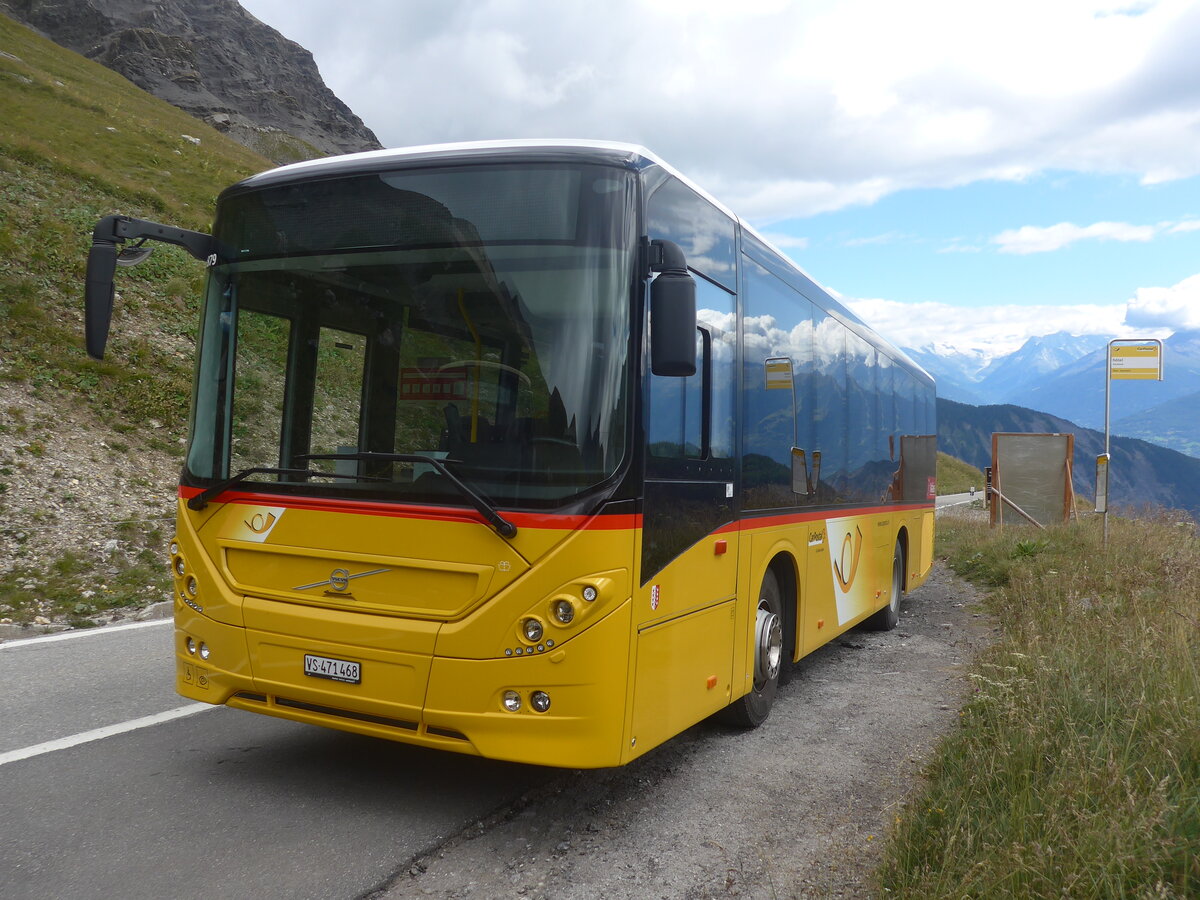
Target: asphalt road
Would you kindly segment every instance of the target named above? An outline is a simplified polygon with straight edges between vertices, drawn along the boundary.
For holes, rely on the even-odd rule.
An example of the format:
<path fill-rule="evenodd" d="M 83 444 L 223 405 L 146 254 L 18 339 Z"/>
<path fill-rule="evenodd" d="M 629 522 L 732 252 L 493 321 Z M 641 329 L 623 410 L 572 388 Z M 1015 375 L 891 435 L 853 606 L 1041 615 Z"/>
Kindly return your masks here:
<path fill-rule="evenodd" d="M 557 773 L 553 771 L 439 753 L 185 701 L 174 694 L 169 622 L 134 628 L 110 628 L 0 645 L 0 896 L 18 898 L 356 898 L 386 883 L 416 855 Z M 144 726 L 103 737 L 130 722 Z M 96 738 L 65 747 L 80 736 Z"/>

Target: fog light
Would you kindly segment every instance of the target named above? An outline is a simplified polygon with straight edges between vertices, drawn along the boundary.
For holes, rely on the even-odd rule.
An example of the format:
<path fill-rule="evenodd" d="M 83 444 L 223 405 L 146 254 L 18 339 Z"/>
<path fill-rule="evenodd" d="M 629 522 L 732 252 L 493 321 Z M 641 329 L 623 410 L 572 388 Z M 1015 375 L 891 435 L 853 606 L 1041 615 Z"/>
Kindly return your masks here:
<path fill-rule="evenodd" d="M 544 631 L 542 623 L 536 619 L 529 618 L 524 620 L 522 627 L 523 633 L 527 641 L 535 643 L 541 640 Z"/>
<path fill-rule="evenodd" d="M 596 588 L 594 586 L 588 585 L 583 588 L 581 593 L 584 600 L 590 603 L 591 602 L 595 601 L 598 595 Z"/>
<path fill-rule="evenodd" d="M 188 577 L 186 584 L 186 590 L 190 596 L 195 597 L 198 590 L 197 580 L 193 577 Z"/>
<path fill-rule="evenodd" d="M 176 557 L 174 564 L 174 569 L 178 576 L 182 577 L 185 573 L 185 564 L 182 557 Z"/>
<path fill-rule="evenodd" d="M 549 695 L 545 692 L 539 690 L 532 693 L 530 697 L 530 703 L 534 710 L 538 712 L 545 712 L 550 708 L 551 702 Z"/>
<path fill-rule="evenodd" d="M 204 660 L 208 660 L 210 655 L 210 649 L 207 644 L 202 642 L 199 647 L 199 654 L 200 658 Z"/>
<path fill-rule="evenodd" d="M 519 711 L 522 704 L 521 696 L 515 691 L 510 690 L 504 692 L 503 699 L 503 704 L 506 710 L 513 712 Z"/>
<path fill-rule="evenodd" d="M 186 649 L 189 654 L 194 655 L 196 651 L 196 647 L 194 641 L 190 636 L 186 638 L 185 645 Z"/>
<path fill-rule="evenodd" d="M 560 623 L 565 625 L 570 623 L 575 618 L 575 611 L 574 606 L 569 600 L 563 599 L 559 599 L 554 602 L 553 607 L 553 613 L 556 620 Z"/>

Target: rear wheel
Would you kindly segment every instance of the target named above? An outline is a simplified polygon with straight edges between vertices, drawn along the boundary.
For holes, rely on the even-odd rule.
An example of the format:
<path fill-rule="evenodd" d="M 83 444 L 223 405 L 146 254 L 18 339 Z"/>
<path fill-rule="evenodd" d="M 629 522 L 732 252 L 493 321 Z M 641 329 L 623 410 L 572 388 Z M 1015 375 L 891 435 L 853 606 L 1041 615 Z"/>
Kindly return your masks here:
<path fill-rule="evenodd" d="M 884 631 L 894 629 L 899 621 L 901 599 L 903 595 L 904 575 L 904 556 L 902 544 L 897 540 L 894 551 L 890 595 L 888 605 L 871 616 L 864 623 L 868 629 Z"/>
<path fill-rule="evenodd" d="M 772 570 L 767 570 L 760 588 L 755 618 L 755 653 L 753 674 L 754 682 L 751 691 L 734 701 L 719 714 L 721 719 L 727 723 L 747 728 L 756 727 L 767 719 L 777 691 L 781 666 L 783 662 L 783 615 L 781 594 L 777 577 Z"/>

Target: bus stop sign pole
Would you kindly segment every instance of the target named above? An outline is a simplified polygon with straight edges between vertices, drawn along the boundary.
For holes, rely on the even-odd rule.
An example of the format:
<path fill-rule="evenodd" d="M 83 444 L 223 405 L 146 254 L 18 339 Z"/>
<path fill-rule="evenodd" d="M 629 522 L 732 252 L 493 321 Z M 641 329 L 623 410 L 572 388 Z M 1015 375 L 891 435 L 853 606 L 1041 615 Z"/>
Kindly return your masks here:
<path fill-rule="evenodd" d="M 1103 514 L 1103 540 L 1106 547 L 1108 536 L 1108 479 L 1110 467 L 1111 386 L 1113 380 L 1163 380 L 1163 345 L 1160 339 L 1115 339 L 1109 341 L 1107 351 L 1105 387 L 1105 431 L 1104 454 L 1097 459 L 1096 480 L 1096 511 Z"/>

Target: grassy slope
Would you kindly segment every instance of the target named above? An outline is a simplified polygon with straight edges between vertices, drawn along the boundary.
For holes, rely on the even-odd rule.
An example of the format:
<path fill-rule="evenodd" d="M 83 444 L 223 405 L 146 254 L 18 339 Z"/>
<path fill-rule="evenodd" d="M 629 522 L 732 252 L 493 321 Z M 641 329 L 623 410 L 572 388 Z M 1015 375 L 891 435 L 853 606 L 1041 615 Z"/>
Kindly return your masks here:
<path fill-rule="evenodd" d="M 945 739 L 930 769 L 927 789 L 898 819 L 880 879 L 886 896 L 925 898 L 996 897 L 1200 897 L 1200 544 L 1194 527 L 1170 521 L 1115 520 L 1105 548 L 1096 519 L 1043 532 L 1018 527 L 991 532 L 985 525 L 947 518 L 939 521 L 939 549 L 959 573 L 990 587 L 989 609 L 1003 628 L 1003 639 L 973 667 L 973 690 L 960 714 L 960 728 Z"/>
<path fill-rule="evenodd" d="M 0 312 L 6 326 L 0 334 L 0 378 L 52 390 L 103 411 L 136 428 L 152 417 L 178 423 L 186 416 L 191 368 L 190 353 L 161 353 L 158 336 L 173 351 L 183 350 L 181 339 L 192 337 L 203 269 L 178 249 L 161 247 L 145 265 L 118 272 L 119 301 L 113 329 L 110 360 L 98 365 L 87 360 L 81 343 L 82 285 L 90 231 L 99 217 L 115 212 L 207 230 L 217 192 L 229 183 L 270 166 L 269 162 L 106 69 L 41 38 L 4 16 L 0 20 L 0 81 L 6 123 L 0 137 Z M 198 146 L 182 135 L 201 138 Z"/>
<path fill-rule="evenodd" d="M 100 364 L 86 358 L 82 338 L 82 287 L 91 231 L 99 217 L 116 212 L 206 231 L 218 191 L 271 163 L 112 72 L 54 44 L 0 14 L 0 107 L 5 113 L 0 134 L 0 396 L 0 608 L 0 617 L 27 624 L 38 616 L 85 625 L 91 615 L 170 596 L 163 563 L 171 468 L 177 467 L 189 403 L 194 338 L 203 266 L 176 248 L 161 246 L 143 266 L 117 271 L 118 295 L 108 358 Z"/>
<path fill-rule="evenodd" d="M 967 492 L 973 487 L 978 491 L 984 487 L 984 474 L 979 469 L 949 455 L 939 451 L 937 455 L 937 463 L 936 474 L 938 495 L 947 495 Z"/>

